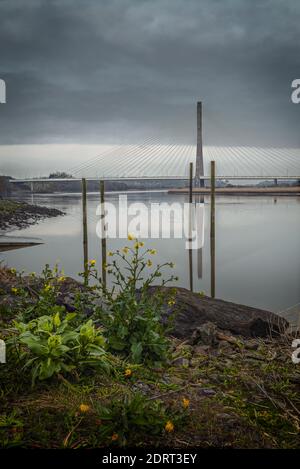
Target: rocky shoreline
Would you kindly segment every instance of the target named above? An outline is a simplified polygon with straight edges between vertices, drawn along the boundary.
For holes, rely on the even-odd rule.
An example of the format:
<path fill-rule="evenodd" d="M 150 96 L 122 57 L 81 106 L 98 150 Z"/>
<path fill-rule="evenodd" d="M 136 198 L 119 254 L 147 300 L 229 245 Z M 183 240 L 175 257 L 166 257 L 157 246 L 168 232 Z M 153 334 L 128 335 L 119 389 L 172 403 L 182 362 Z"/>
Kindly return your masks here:
<path fill-rule="evenodd" d="M 35 205 L 29 204 L 25 202 L 13 201 L 15 200 L 0 199 L 0 231 L 5 231 L 9 230 L 22 229 L 34 224 L 43 219 L 48 218 L 64 215 L 64 213 L 58 209 Z"/>
<path fill-rule="evenodd" d="M 163 307 L 162 323 L 168 324 L 172 317 L 172 327 L 169 331 L 170 336 L 189 344 L 194 345 L 198 344 L 214 346 L 220 341 L 236 342 L 236 338 L 245 342 L 255 339 L 266 339 L 279 337 L 289 331 L 290 324 L 283 318 L 271 312 L 218 299 L 213 299 L 207 296 L 192 292 L 184 288 L 161 287 L 152 286 L 149 290 L 150 295 L 158 289 L 162 292 L 163 296 L 167 298 L 170 291 L 174 291 L 174 305 L 170 305 L 166 302 Z M 0 289 L 2 293 L 1 304 L 14 311 L 18 306 L 18 298 L 12 293 L 12 288 L 23 289 L 29 293 L 30 301 L 34 304 L 37 294 L 42 287 L 42 279 L 36 276 L 18 276 L 11 274 L 9 269 L 1 268 L 0 273 Z M 56 304 L 65 308 L 67 312 L 73 313 L 76 309 L 76 299 L 78 291 L 82 293 L 90 290 L 84 284 L 70 277 L 65 277 L 64 281 L 59 286 L 59 292 L 56 300 Z M 91 306 L 85 306 L 84 315 L 88 318 L 92 313 Z M 106 307 L 104 302 L 99 303 L 99 299 L 95 299 L 94 306 L 101 306 L 105 311 Z M 30 294 L 35 291 L 35 295 Z"/>

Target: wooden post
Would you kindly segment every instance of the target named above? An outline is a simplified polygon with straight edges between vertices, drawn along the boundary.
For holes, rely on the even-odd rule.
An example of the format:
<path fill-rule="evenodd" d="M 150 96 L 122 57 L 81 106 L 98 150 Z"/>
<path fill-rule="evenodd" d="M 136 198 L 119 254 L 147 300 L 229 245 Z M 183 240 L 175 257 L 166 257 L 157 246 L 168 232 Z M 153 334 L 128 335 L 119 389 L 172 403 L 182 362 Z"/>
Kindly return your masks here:
<path fill-rule="evenodd" d="M 107 260 L 106 253 L 106 237 L 105 228 L 104 213 L 103 206 L 104 208 L 105 196 L 105 189 L 104 180 L 100 181 L 100 200 L 102 209 L 101 210 L 101 245 L 102 253 L 101 251 L 102 259 L 102 282 L 104 287 L 106 287 L 106 258 Z"/>
<path fill-rule="evenodd" d="M 189 178 L 189 203 L 192 203 L 193 199 L 193 164 L 191 161 L 190 165 Z"/>
<path fill-rule="evenodd" d="M 211 161 L 211 194 L 210 227 L 210 244 L 211 264 L 211 297 L 214 298 L 215 296 L 215 161 Z"/>
<path fill-rule="evenodd" d="M 193 164 L 191 161 L 190 165 L 189 182 L 189 241 L 191 244 L 192 240 L 192 214 L 193 192 Z M 193 263 L 192 250 L 190 247 L 189 252 L 189 271 L 190 287 L 190 291 L 193 291 Z"/>
<path fill-rule="evenodd" d="M 87 221 L 87 192 L 86 179 L 82 177 L 82 199 L 83 221 L 83 244 L 84 266 L 84 281 L 85 285 L 88 285 L 88 242 Z"/>

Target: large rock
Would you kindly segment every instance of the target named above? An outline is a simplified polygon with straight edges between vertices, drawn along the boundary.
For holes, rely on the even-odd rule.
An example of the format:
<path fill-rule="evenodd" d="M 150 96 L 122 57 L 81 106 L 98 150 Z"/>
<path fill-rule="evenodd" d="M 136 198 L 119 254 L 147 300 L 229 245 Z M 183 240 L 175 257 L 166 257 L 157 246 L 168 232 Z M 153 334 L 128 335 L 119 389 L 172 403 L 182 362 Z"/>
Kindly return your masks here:
<path fill-rule="evenodd" d="M 218 329 L 229 331 L 233 334 L 245 337 L 266 337 L 271 334 L 277 335 L 285 330 L 289 326 L 288 322 L 284 319 L 271 312 L 247 306 L 199 295 L 183 288 L 176 288 L 175 306 L 170 306 L 166 305 L 163 317 L 164 321 L 171 315 L 175 313 L 174 327 L 172 333 L 175 337 L 182 338 L 191 338 L 195 330 L 205 323 L 214 323 Z M 151 292 L 160 289 L 167 298 L 170 288 L 164 287 L 150 287 Z"/>

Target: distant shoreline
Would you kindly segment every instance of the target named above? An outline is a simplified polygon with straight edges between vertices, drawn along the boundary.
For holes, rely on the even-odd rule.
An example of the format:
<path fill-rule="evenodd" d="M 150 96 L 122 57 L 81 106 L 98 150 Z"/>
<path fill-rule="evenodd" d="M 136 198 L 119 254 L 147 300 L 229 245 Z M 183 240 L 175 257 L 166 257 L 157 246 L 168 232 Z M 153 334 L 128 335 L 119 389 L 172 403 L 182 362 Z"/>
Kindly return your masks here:
<path fill-rule="evenodd" d="M 271 196 L 294 196 L 300 195 L 300 186 L 292 186 L 290 187 L 228 187 L 216 188 L 215 191 L 216 195 L 231 195 L 254 196 L 258 196 L 262 195 Z M 211 191 L 210 188 L 193 188 L 193 194 L 200 194 L 209 195 Z M 172 189 L 168 190 L 168 193 L 173 194 L 185 194 L 189 193 L 189 189 L 186 188 L 182 189 Z"/>

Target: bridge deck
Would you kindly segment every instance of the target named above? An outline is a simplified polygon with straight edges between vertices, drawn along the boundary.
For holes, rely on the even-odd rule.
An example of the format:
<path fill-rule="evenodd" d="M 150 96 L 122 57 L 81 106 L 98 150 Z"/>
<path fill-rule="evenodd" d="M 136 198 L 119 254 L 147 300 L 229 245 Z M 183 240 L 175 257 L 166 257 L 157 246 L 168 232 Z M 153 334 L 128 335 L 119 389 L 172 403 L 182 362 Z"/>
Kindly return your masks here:
<path fill-rule="evenodd" d="M 217 180 L 282 180 L 300 180 L 300 176 L 294 175 L 289 176 L 285 175 L 286 176 L 279 175 L 265 176 L 233 175 L 216 175 Z M 165 176 L 159 177 L 155 176 L 143 177 L 104 177 L 87 177 L 86 180 L 89 181 L 107 180 L 108 181 L 129 181 L 140 180 L 144 181 L 151 180 L 188 180 L 188 178 L 183 176 Z M 26 179 L 14 179 L 10 180 L 10 183 L 25 183 L 60 182 L 64 182 L 69 181 L 74 182 L 83 180 L 80 178 L 28 178 Z M 210 180 L 210 176 L 201 176 L 200 179 L 203 180 Z"/>

